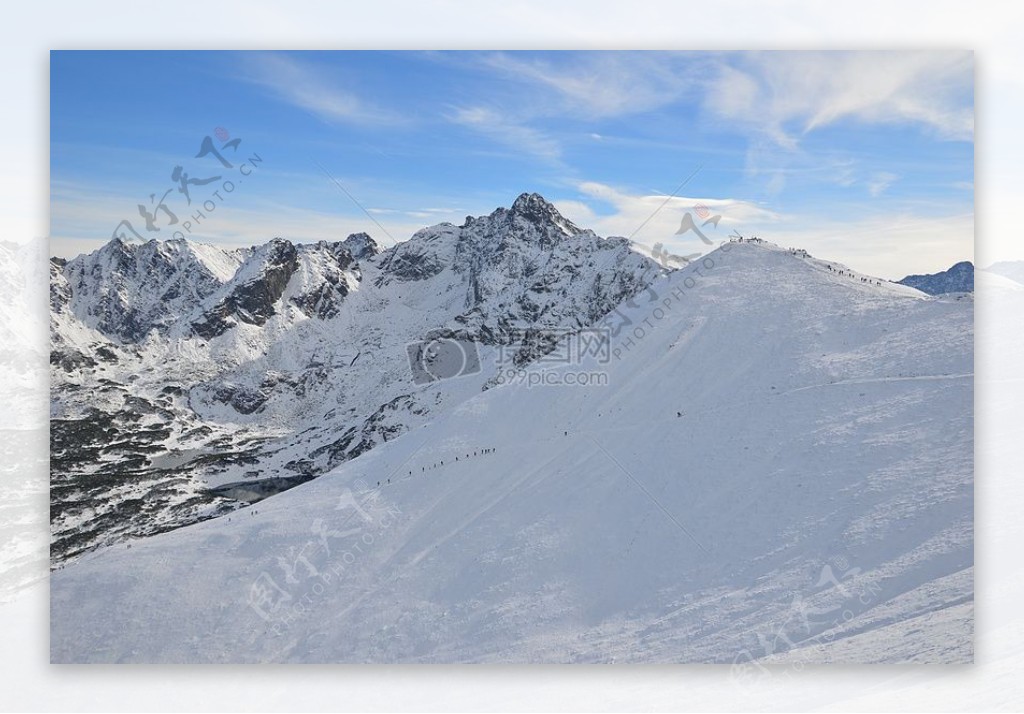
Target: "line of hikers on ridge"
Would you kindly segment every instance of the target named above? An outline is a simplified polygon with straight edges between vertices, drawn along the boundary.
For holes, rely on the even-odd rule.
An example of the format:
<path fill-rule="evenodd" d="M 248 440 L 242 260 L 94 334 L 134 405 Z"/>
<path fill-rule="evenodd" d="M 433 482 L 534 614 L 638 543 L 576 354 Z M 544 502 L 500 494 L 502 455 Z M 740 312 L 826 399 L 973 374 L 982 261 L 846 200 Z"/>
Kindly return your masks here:
<path fill-rule="evenodd" d="M 850 277 L 858 277 L 861 282 L 871 284 L 882 285 L 881 281 L 872 278 L 861 276 L 856 276 L 852 271 L 846 270 L 841 270 L 834 268 L 830 265 L 826 265 L 826 269 L 841 276 Z"/>
<path fill-rule="evenodd" d="M 468 459 L 480 455 L 490 454 L 495 452 L 496 448 L 492 447 L 488 448 L 478 449 L 471 452 L 467 452 L 462 459 Z M 440 460 L 434 463 L 428 468 L 425 466 L 421 466 L 421 473 L 444 466 L 444 460 Z M 387 485 L 391 483 L 391 478 L 388 478 L 384 481 L 377 481 L 377 488 L 383 485 Z M 453 460 L 458 463 L 460 459 L 457 454 Z M 408 476 L 412 476 L 414 472 L 413 470 L 408 470 Z"/>

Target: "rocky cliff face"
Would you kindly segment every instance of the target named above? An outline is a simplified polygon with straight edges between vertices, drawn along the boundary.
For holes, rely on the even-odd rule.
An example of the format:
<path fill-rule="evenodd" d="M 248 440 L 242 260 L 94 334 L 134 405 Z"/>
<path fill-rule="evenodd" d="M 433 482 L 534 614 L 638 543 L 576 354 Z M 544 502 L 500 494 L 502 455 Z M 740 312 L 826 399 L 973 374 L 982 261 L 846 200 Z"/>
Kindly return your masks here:
<path fill-rule="evenodd" d="M 244 252 L 224 252 L 182 240 L 129 244 L 115 238 L 100 250 L 88 255 L 79 256 L 61 267 L 60 272 L 69 287 L 68 306 L 80 323 L 119 343 L 139 343 L 154 329 L 159 335 L 167 335 L 170 327 L 184 315 L 189 315 L 226 282 L 226 278 L 247 258 Z"/>

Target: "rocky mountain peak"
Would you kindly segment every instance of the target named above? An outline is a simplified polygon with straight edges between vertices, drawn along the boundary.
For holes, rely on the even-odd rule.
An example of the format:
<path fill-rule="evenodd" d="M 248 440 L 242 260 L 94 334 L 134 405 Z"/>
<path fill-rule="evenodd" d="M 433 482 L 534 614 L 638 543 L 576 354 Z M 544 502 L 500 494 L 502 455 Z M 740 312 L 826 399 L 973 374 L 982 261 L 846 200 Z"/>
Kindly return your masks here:
<path fill-rule="evenodd" d="M 343 245 L 347 248 L 355 260 L 364 260 L 372 257 L 381 252 L 379 245 L 374 241 L 370 235 L 364 232 L 358 232 L 350 235 L 342 241 Z"/>
<path fill-rule="evenodd" d="M 554 206 L 538 193 L 522 193 L 513 203 L 508 213 L 509 217 L 523 219 L 539 227 L 555 226 L 567 235 L 576 235 L 582 232 L 578 227 L 562 215 Z"/>

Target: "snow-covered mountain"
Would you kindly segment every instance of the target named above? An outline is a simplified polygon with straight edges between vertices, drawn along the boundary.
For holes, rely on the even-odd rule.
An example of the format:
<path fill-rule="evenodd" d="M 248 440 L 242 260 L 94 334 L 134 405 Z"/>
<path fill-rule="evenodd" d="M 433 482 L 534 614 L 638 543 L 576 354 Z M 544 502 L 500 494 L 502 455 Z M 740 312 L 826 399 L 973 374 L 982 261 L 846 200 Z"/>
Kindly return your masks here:
<path fill-rule="evenodd" d="M 27 425 L 45 426 L 45 412 L 41 413 L 35 395 L 46 385 L 45 354 L 40 352 L 40 345 L 45 343 L 45 335 L 38 332 L 46 307 L 45 244 L 39 240 L 20 244 L 0 241 L 0 381 L 4 386 L 5 408 L 0 414 L 0 429 L 23 428 Z"/>
<path fill-rule="evenodd" d="M 4 407 L 0 412 L 0 602 L 6 602 L 12 594 L 38 580 L 46 571 L 45 559 L 39 555 L 46 552 L 46 515 L 41 507 L 47 489 L 45 449 L 47 434 L 47 409 L 39 397 L 47 390 L 48 378 L 46 355 L 46 292 L 47 240 L 35 239 L 19 243 L 0 241 L 0 403 Z"/>
<path fill-rule="evenodd" d="M 253 248 L 231 251 L 181 240 L 132 245 L 116 239 L 98 251 L 69 261 L 51 260 L 52 500 L 55 562 L 126 536 L 150 534 L 230 511 L 240 504 L 310 479 L 432 419 L 493 383 L 506 357 L 518 368 L 551 349 L 550 331 L 573 331 L 595 323 L 621 302 L 643 290 L 660 271 L 656 263 L 633 252 L 624 238 L 603 238 L 573 225 L 537 194 L 523 194 L 509 209 L 499 208 L 490 215 L 423 229 L 409 240 L 382 252 L 366 233 L 338 241 L 299 246 L 281 238 Z M 458 379 L 448 379 L 436 354 L 437 339 L 474 351 Z"/>
<path fill-rule="evenodd" d="M 994 264 L 985 270 L 991 273 L 1005 277 L 1019 284 L 1024 284 L 1024 261 L 1002 261 Z"/>
<path fill-rule="evenodd" d="M 933 274 L 915 275 L 909 275 L 898 282 L 932 295 L 973 292 L 974 288 L 974 265 L 968 261 L 963 261 L 955 264 L 945 271 Z"/>
<path fill-rule="evenodd" d="M 295 320 L 276 328 L 279 312 L 258 328 L 243 321 L 209 342 L 193 337 L 174 344 L 194 365 L 224 359 L 254 339 L 253 355 L 221 373 L 263 398 L 261 408 L 231 418 L 252 429 L 287 423 L 299 410 L 297 366 L 314 356 L 344 376 L 363 361 L 326 338 L 367 331 L 359 347 L 374 352 L 359 380 L 394 370 L 404 340 L 439 322 L 492 348 L 519 321 L 581 325 L 600 312 L 592 299 L 637 293 L 598 323 L 611 331 L 610 349 L 567 364 L 534 361 L 517 379 L 480 392 L 484 374 L 425 385 L 381 417 L 381 425 L 402 424 L 382 445 L 347 460 L 307 451 L 325 432 L 280 456 L 257 451 L 262 459 L 317 458 L 331 473 L 229 516 L 87 554 L 52 574 L 51 657 L 57 662 L 726 662 L 756 676 L 761 661 L 968 662 L 973 656 L 973 302 L 969 296 L 933 297 L 901 285 L 865 279 L 839 265 L 763 243 L 728 243 L 685 269 L 657 277 L 614 241 L 600 241 L 552 218 L 515 240 L 536 218 L 522 209 L 540 203 L 529 197 L 486 218 L 427 230 L 406 244 L 359 264 L 362 278 L 336 318 Z M 309 378 L 310 415 L 323 420 L 324 393 L 364 399 L 357 380 Z M 205 376 L 187 402 L 210 424 L 234 410 Z M 177 376 L 183 368 L 164 343 L 138 343 L 139 359 Z M 370 387 L 385 399 L 409 383 L 381 377 Z M 265 387 L 245 380 L 267 375 L 272 360 L 281 376 Z M 588 386 L 563 387 L 580 372 L 596 376 Z M 138 390 L 152 378 L 144 374 L 122 389 Z M 99 360 L 94 385 L 110 365 Z M 572 346 L 569 334 L 551 355 Z"/>

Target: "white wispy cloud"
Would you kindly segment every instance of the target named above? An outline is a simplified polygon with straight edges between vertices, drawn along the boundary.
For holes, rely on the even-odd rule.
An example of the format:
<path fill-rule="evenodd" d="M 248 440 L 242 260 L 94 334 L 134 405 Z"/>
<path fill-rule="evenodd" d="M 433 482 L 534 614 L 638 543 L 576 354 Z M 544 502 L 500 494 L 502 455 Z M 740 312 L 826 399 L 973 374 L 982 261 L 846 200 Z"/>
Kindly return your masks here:
<path fill-rule="evenodd" d="M 899 178 L 896 174 L 883 171 L 874 173 L 867 182 L 868 193 L 873 197 L 879 197 Z"/>
<path fill-rule="evenodd" d="M 568 54 L 557 58 L 502 52 L 482 55 L 483 66 L 500 74 L 503 80 L 531 84 L 534 95 L 529 111 L 538 114 L 600 118 L 639 114 L 692 99 L 716 119 L 767 137 L 781 146 L 796 147 L 802 135 L 848 117 L 867 123 L 905 123 L 923 126 L 944 139 L 970 140 L 973 136 L 973 53 L 961 51 L 818 51 L 740 53 L 622 52 Z"/>
<path fill-rule="evenodd" d="M 557 63 L 544 58 L 502 52 L 484 55 L 484 65 L 503 75 L 503 79 L 524 82 L 549 90 L 558 101 L 552 102 L 550 95 L 539 99 L 534 110 L 539 113 L 554 111 L 565 114 L 599 118 L 621 116 L 646 112 L 675 102 L 699 81 L 699 67 L 704 61 L 674 53 L 628 52 L 604 52 L 563 55 Z"/>
<path fill-rule="evenodd" d="M 248 53 L 245 57 L 242 79 L 263 87 L 280 100 L 309 112 L 325 121 L 357 124 L 394 125 L 408 123 L 407 117 L 389 109 L 377 106 L 358 96 L 352 91 L 341 86 L 341 77 L 337 75 L 332 76 L 326 69 L 281 53 Z"/>
<path fill-rule="evenodd" d="M 706 207 L 711 214 L 721 216 L 717 227 L 707 227 L 709 239 L 726 239 L 733 228 L 771 225 L 779 220 L 778 214 L 758 204 L 733 198 L 686 196 L 670 196 L 656 193 L 636 194 L 601 183 L 589 181 L 578 183 L 577 188 L 581 195 L 579 200 L 558 201 L 555 205 L 565 215 L 579 225 L 591 228 L 600 235 L 630 237 L 637 242 L 651 245 L 658 243 L 701 246 L 696 236 L 674 236 L 686 212 L 691 213 L 698 226 L 704 221 L 695 214 L 698 206 Z"/>
<path fill-rule="evenodd" d="M 956 51 L 891 52 L 764 52 L 722 57 L 713 82 L 708 85 L 704 106 L 713 116 L 734 123 L 752 133 L 769 137 L 781 146 L 794 149 L 802 135 L 846 118 L 868 123 L 920 125 L 942 139 L 970 141 L 973 137 L 973 53 Z"/>
<path fill-rule="evenodd" d="M 865 186 L 876 196 L 884 192 L 895 179 L 858 173 L 837 155 L 816 155 L 804 148 L 807 135 L 846 119 L 860 123 L 916 126 L 939 140 L 973 140 L 973 54 L 961 51 L 829 52 L 800 52 L 740 53 L 623 52 L 540 55 L 505 52 L 482 54 L 478 64 L 501 80 L 502 91 L 494 98 L 497 109 L 465 114 L 464 121 L 475 120 L 508 146 L 519 142 L 530 154 L 550 156 L 562 153 L 547 129 L 548 121 L 566 117 L 593 120 L 642 114 L 670 107 L 675 111 L 693 107 L 701 113 L 709 125 L 746 138 L 747 177 L 759 177 L 768 196 L 783 192 L 791 167 L 834 173 L 833 179 L 822 173 L 822 180 L 846 186 Z"/>
<path fill-rule="evenodd" d="M 544 132 L 519 121 L 504 112 L 485 106 L 456 107 L 449 115 L 450 120 L 457 124 L 473 129 L 497 142 L 514 149 L 527 152 L 536 157 L 556 164 L 563 153 L 559 142 Z"/>
<path fill-rule="evenodd" d="M 487 135 L 499 143 L 521 150 L 552 163 L 558 163 L 563 153 L 562 143 L 545 128 L 551 122 L 569 118 L 595 120 L 640 114 L 671 104 L 699 84 L 698 66 L 707 62 L 677 53 L 623 52 L 563 53 L 554 59 L 512 52 L 479 54 L 479 67 L 495 76 L 497 89 L 489 95 L 490 104 L 460 108 L 453 114 L 453 120 Z M 603 137 L 598 132 L 587 132 L 588 138 L 599 142 Z"/>

